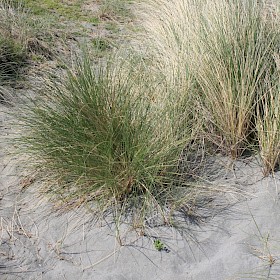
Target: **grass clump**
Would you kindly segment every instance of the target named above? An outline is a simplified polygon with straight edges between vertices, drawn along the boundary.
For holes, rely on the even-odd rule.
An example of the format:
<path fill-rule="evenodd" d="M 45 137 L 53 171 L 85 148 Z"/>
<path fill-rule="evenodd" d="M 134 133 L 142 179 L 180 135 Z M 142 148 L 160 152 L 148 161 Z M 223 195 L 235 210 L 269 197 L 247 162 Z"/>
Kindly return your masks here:
<path fill-rule="evenodd" d="M 216 3 L 209 3 L 209 7 L 201 14 L 201 31 L 197 39 L 199 43 L 194 47 L 197 52 L 194 64 L 194 74 L 197 82 L 201 108 L 206 122 L 212 126 L 212 133 L 211 140 L 222 146 L 234 158 L 238 157 L 248 148 L 255 126 L 255 116 L 256 108 L 261 92 L 261 87 L 267 74 L 275 71 L 275 64 L 273 60 L 273 55 L 278 49 L 280 32 L 271 29 L 271 24 L 263 17 L 262 4 L 249 0 L 247 1 L 213 1 Z"/>
<path fill-rule="evenodd" d="M 43 22 L 31 19 L 27 10 L 23 7 L 19 1 L 11 1 L 7 0 L 0 3 L 0 84 L 12 80 L 16 80 L 19 74 L 22 73 L 24 68 L 28 63 L 32 53 L 37 53 L 45 55 L 49 57 L 51 53 L 46 44 L 40 39 L 44 34 L 45 27 Z"/>
<path fill-rule="evenodd" d="M 26 64 L 27 58 L 27 54 L 25 50 L 21 45 L 16 43 L 11 40 L 4 38 L 0 36 L 0 83 L 2 84 L 7 81 L 12 79 L 16 79 L 19 73 L 21 68 Z"/>
<path fill-rule="evenodd" d="M 60 199 L 66 208 L 76 207 L 87 202 L 101 214 L 112 211 L 124 218 L 128 216 L 133 225 L 143 227 L 149 218 L 156 213 L 166 222 L 169 218 L 167 209 L 180 205 L 180 201 L 184 201 L 187 191 L 186 185 L 180 183 L 178 164 L 179 158 L 183 148 L 190 137 L 190 127 L 184 115 L 175 115 L 171 111 L 171 102 L 167 109 L 151 103 L 151 97 L 154 93 L 155 87 L 150 85 L 141 65 L 132 59 L 133 63 L 115 61 L 99 67 L 93 67 L 87 55 L 76 63 L 74 69 L 68 71 L 66 78 L 59 82 L 51 82 L 51 86 L 46 92 L 43 98 L 32 102 L 21 117 L 27 136 L 20 139 L 24 149 L 31 157 L 30 162 L 34 162 L 36 170 L 40 169 L 44 179 L 49 184 L 43 191 L 51 194 L 55 200 Z"/>
<path fill-rule="evenodd" d="M 24 21 L 23 14 L 19 11 L 21 7 L 13 7 L 9 1 L 3 1 L 0 5 L 0 82 L 3 84 L 6 80 L 16 79 L 19 73 L 22 68 L 27 62 L 27 46 L 25 41 L 24 43 L 24 33 L 23 35 L 24 26 L 20 26 Z"/>
<path fill-rule="evenodd" d="M 270 103 L 263 104 L 263 85 L 266 84 L 267 75 L 278 76 L 274 55 L 279 53 L 279 10 L 276 3 L 274 9 L 267 6 L 265 1 L 216 0 L 202 1 L 187 0 L 173 1 L 158 0 L 145 2 L 140 18 L 144 19 L 145 37 L 141 37 L 151 51 L 156 61 L 155 68 L 170 78 L 171 83 L 175 73 L 184 89 L 189 92 L 189 85 L 193 83 L 191 95 L 194 110 L 205 125 L 202 134 L 207 136 L 208 140 L 216 145 L 224 152 L 234 158 L 241 156 L 244 151 L 257 143 L 257 123 L 256 116 L 257 108 L 271 106 Z M 176 100 L 178 94 L 173 97 Z M 260 110 L 265 111 L 265 107 Z"/>

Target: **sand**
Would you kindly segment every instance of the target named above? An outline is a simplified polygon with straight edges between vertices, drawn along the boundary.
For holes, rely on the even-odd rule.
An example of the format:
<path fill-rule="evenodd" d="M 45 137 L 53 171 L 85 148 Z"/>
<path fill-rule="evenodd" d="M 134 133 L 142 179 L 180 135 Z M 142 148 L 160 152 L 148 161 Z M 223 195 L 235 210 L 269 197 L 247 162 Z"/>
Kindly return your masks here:
<path fill-rule="evenodd" d="M 8 111 L 16 109 L 1 103 L 0 118 L 0 171 L 0 279 L 44 279 L 48 280 L 61 279 L 74 280 L 78 279 L 111 280 L 154 280 L 159 279 L 198 280 L 253 279 L 280 279 L 280 209 L 279 200 L 280 174 L 276 173 L 274 177 L 263 178 L 260 165 L 257 159 L 253 157 L 237 161 L 231 167 L 227 167 L 229 160 L 219 155 L 211 164 L 211 176 L 215 187 L 225 191 L 216 194 L 215 199 L 204 208 L 198 209 L 199 222 L 186 221 L 187 234 L 183 237 L 176 230 L 164 227 L 150 230 L 151 237 L 141 236 L 123 226 L 122 230 L 127 232 L 122 241 L 125 246 L 120 246 L 115 237 L 114 225 L 109 220 L 94 222 L 92 215 L 83 209 L 62 213 L 55 212 L 49 202 L 38 197 L 38 182 L 31 184 L 33 178 L 21 177 L 21 170 L 18 158 L 10 155 L 7 149 L 7 137 L 13 134 L 13 129 L 8 125 L 10 117 Z M 157 251 L 153 243 L 155 238 L 159 238 L 169 250 Z"/>

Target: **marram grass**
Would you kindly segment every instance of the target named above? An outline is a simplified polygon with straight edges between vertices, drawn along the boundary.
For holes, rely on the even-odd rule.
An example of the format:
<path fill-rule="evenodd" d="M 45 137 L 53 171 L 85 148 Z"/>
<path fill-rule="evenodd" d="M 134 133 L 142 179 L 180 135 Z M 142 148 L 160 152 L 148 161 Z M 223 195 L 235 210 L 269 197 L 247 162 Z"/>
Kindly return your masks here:
<path fill-rule="evenodd" d="M 77 59 L 73 69 L 69 70 L 65 78 L 58 81 L 51 81 L 43 96 L 29 100 L 20 117 L 22 121 L 23 135 L 19 140 L 22 150 L 28 154 L 34 169 L 40 170 L 41 179 L 45 182 L 43 192 L 49 194 L 53 200 L 62 202 L 64 208 L 78 207 L 85 203 L 100 214 L 109 212 L 121 213 L 123 217 L 129 217 L 136 226 L 143 226 L 150 215 L 158 214 L 160 218 L 166 221 L 171 209 L 175 210 L 175 205 L 180 208 L 180 201 L 186 201 L 187 183 L 183 183 L 179 173 L 178 164 L 181 152 L 190 139 L 191 129 L 184 114 L 174 114 L 170 102 L 168 106 L 155 106 L 149 97 L 153 95 L 154 86 L 149 86 L 147 76 L 138 62 L 118 62 L 115 58 L 114 63 L 108 62 L 105 66 L 93 67 L 86 54 L 82 59 Z M 180 105 L 173 102 L 175 110 Z"/>
<path fill-rule="evenodd" d="M 4 84 L 8 82 L 15 81 L 19 75 L 23 73 L 24 67 L 28 65 L 30 62 L 32 54 L 40 54 L 46 57 L 50 57 L 52 52 L 45 41 L 47 26 L 45 20 L 35 20 L 29 12 L 23 5 L 21 1 L 4 0 L 0 2 L 0 84 Z"/>
<path fill-rule="evenodd" d="M 267 73 L 273 74 L 277 69 L 273 58 L 274 54 L 279 52 L 279 9 L 267 6 L 265 1 L 241 0 L 175 0 L 155 0 L 146 2 L 142 6 L 140 18 L 143 20 L 144 34 L 141 39 L 152 53 L 155 63 L 154 68 L 166 75 L 171 83 L 175 72 L 182 87 L 181 91 L 188 91 L 193 103 L 194 114 L 198 114 L 205 125 L 202 133 L 224 152 L 234 158 L 239 157 L 251 145 L 250 141 L 255 141 L 256 119 L 256 108 L 262 94 L 262 86 L 265 81 Z M 195 85 L 190 90 L 189 84 Z"/>
<path fill-rule="evenodd" d="M 24 17 L 24 13 L 23 9 L 19 6 L 16 8 L 12 6 L 10 1 L 2 1 L 0 4 L 0 83 L 2 84 L 11 79 L 15 79 L 18 75 L 23 66 L 27 64 L 27 48 L 26 43 L 23 39 L 23 35 L 26 30 L 25 29 L 26 25 L 22 24 L 25 20 Z"/>

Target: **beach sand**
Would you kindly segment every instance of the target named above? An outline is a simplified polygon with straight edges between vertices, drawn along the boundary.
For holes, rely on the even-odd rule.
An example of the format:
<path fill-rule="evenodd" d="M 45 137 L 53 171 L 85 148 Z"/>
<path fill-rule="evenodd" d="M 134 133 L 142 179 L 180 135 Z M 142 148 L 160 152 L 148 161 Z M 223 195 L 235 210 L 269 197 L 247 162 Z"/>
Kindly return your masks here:
<path fill-rule="evenodd" d="M 207 209 L 199 208 L 197 216 L 201 215 L 197 222 L 186 221 L 186 228 L 184 237 L 174 229 L 165 227 L 150 230 L 150 237 L 138 235 L 124 226 L 120 228 L 123 232 L 122 247 L 116 240 L 116 232 L 110 219 L 93 223 L 95 217 L 82 208 L 64 213 L 54 211 L 52 205 L 38 194 L 38 182 L 32 183 L 34 178 L 22 177 L 20 161 L 8 152 L 6 139 L 15 132 L 9 125 L 9 111 L 16 109 L 1 103 L 0 124 L 1 139 L 0 156 L 0 279 L 42 279 L 51 280 L 60 279 L 75 280 L 79 279 L 110 280 L 158 280 L 184 280 L 269 279 L 280 279 L 280 207 L 279 202 L 280 174 L 276 173 L 274 177 L 263 178 L 260 165 L 255 157 L 238 160 L 229 168 L 225 168 L 229 160 L 221 156 L 215 159 L 211 177 L 215 178 L 211 184 L 224 191 L 217 193 L 216 197 L 208 204 Z M 156 238 L 160 239 L 169 250 L 157 251 L 153 243 Z"/>

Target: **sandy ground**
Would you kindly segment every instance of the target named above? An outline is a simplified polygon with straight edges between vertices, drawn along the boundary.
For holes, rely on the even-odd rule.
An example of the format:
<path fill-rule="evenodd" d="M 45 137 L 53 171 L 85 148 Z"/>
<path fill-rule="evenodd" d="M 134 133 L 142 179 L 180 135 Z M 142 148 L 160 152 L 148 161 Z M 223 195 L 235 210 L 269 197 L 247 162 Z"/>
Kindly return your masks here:
<path fill-rule="evenodd" d="M 55 213 L 48 202 L 38 198 L 36 183 L 27 188 L 30 182 L 26 179 L 21 179 L 17 158 L 8 154 L 6 140 L 13 132 L 9 125 L 9 116 L 7 112 L 14 109 L 2 103 L 0 113 L 0 132 L 1 136 L 0 149 L 0 279 L 43 279 L 50 280 L 61 279 L 74 280 L 79 279 L 114 280 L 160 279 L 197 280 L 254 279 L 280 279 L 280 209 L 279 200 L 280 174 L 275 174 L 275 178 L 263 178 L 258 162 L 254 157 L 236 162 L 231 168 L 226 168 L 226 159 L 219 157 L 212 162 L 211 177 L 215 179 L 217 189 L 227 185 L 236 187 L 218 195 L 206 209 L 200 209 L 201 217 L 199 224 L 186 221 L 187 232 L 191 235 L 183 237 L 173 229 L 163 228 L 151 230 L 151 234 L 159 238 L 167 247 L 169 252 L 156 250 L 153 243 L 153 238 L 139 236 L 129 231 L 123 243 L 128 245 L 120 247 L 116 241 L 114 227 L 108 222 L 92 223 L 92 215 L 81 209 L 62 214 Z"/>
<path fill-rule="evenodd" d="M 217 280 L 250 279 L 280 279 L 280 206 L 279 201 L 280 173 L 276 173 L 275 177 L 263 178 L 260 166 L 256 158 L 248 158 L 239 161 L 228 167 L 229 160 L 219 156 L 209 163 L 201 174 L 212 181 L 213 187 L 221 190 L 206 208 L 198 209 L 198 223 L 189 220 L 185 221 L 186 233 L 184 237 L 175 230 L 164 227 L 150 230 L 150 238 L 136 234 L 123 227 L 126 236 L 122 241 L 125 246 L 120 246 L 115 237 L 115 229 L 110 220 L 95 222 L 91 214 L 82 209 L 62 214 L 54 212 L 50 204 L 38 197 L 38 181 L 30 185 L 32 178 L 21 176 L 21 168 L 18 158 L 10 154 L 7 142 L 15 132 L 9 124 L 10 112 L 17 109 L 0 103 L 0 280 L 32 279 L 57 280 L 159 280 Z M 153 243 L 155 238 L 159 238 L 167 247 L 168 251 L 157 251 Z"/>

